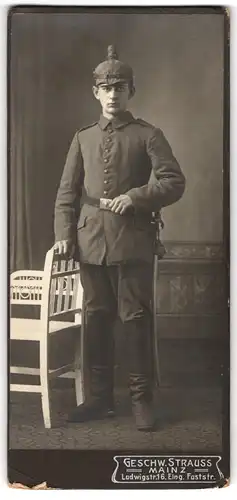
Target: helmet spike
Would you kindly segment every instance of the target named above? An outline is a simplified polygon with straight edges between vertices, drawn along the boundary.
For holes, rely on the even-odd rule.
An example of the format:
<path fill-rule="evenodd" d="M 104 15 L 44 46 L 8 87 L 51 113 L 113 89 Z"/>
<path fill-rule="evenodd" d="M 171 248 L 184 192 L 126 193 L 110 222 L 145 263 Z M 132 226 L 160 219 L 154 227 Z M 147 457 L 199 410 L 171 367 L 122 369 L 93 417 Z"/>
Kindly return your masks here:
<path fill-rule="evenodd" d="M 109 45 L 107 51 L 107 59 L 109 60 L 113 59 L 118 60 L 118 55 L 116 49 L 114 45 Z"/>

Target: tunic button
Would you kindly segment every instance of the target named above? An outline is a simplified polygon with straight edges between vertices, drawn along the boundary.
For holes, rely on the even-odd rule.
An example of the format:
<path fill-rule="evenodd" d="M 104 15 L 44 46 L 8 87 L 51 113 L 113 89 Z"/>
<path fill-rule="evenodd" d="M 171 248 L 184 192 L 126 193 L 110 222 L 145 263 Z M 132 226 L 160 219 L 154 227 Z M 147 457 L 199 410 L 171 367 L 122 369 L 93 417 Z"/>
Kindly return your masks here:
<path fill-rule="evenodd" d="M 108 193 L 109 192 L 105 190 L 104 193 L 104 195 L 107 195 Z"/>
<path fill-rule="evenodd" d="M 107 163 L 108 161 L 108 159 L 106 158 L 104 158 L 104 162 Z"/>
<path fill-rule="evenodd" d="M 108 184 L 108 180 L 104 180 L 104 184 Z"/>
<path fill-rule="evenodd" d="M 104 169 L 104 173 L 108 173 L 108 169 Z"/>

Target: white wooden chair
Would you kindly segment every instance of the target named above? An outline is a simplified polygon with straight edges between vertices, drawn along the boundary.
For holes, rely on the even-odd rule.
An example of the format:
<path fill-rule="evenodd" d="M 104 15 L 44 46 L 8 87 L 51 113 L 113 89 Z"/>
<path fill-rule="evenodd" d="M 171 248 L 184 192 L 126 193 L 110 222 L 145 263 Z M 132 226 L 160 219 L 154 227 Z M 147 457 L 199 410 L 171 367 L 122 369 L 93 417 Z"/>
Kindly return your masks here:
<path fill-rule="evenodd" d="M 52 414 L 50 402 L 49 384 L 51 379 L 71 371 L 75 372 L 75 385 L 77 405 L 81 404 L 84 399 L 83 370 L 83 339 L 81 333 L 81 327 L 83 292 L 80 282 L 80 274 L 79 263 L 72 259 L 66 260 L 57 256 L 53 248 L 47 252 L 43 271 L 18 271 L 11 274 L 10 287 L 10 299 L 11 305 L 23 305 L 40 306 L 40 319 L 31 319 L 11 317 L 10 322 L 10 340 L 37 342 L 39 347 L 39 369 L 33 368 L 10 366 L 10 374 L 39 375 L 40 379 L 40 385 L 10 384 L 10 391 L 41 393 L 42 408 L 45 427 L 50 428 L 52 424 Z M 57 365 L 57 359 L 52 361 L 55 347 L 59 353 L 60 341 L 66 355 L 65 345 L 75 341 L 75 358 L 65 364 Z M 68 321 L 68 314 L 73 321 Z"/>

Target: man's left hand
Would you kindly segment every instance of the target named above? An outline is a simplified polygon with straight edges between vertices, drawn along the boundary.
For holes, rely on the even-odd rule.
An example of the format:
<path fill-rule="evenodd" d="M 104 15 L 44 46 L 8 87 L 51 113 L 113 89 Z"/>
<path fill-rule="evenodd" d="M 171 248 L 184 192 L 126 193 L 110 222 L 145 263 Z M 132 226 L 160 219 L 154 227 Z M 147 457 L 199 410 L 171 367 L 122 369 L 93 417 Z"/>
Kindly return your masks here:
<path fill-rule="evenodd" d="M 128 195 L 124 194 L 121 195 L 115 198 L 110 202 L 109 207 L 110 210 L 115 213 L 122 215 L 131 207 L 133 206 L 132 200 Z"/>

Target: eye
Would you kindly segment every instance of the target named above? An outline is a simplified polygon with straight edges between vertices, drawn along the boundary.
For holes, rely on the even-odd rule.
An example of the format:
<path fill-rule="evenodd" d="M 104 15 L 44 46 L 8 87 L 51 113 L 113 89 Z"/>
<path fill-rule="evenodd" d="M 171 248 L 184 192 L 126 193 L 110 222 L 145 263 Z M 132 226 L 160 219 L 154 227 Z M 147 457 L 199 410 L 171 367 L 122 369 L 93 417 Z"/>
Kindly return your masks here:
<path fill-rule="evenodd" d="M 101 88 L 104 92 L 108 93 L 110 91 L 110 87 L 106 86 L 102 86 L 101 84 Z"/>
<path fill-rule="evenodd" d="M 124 92 L 125 90 L 125 85 L 120 85 L 117 87 L 117 91 L 120 92 Z"/>

